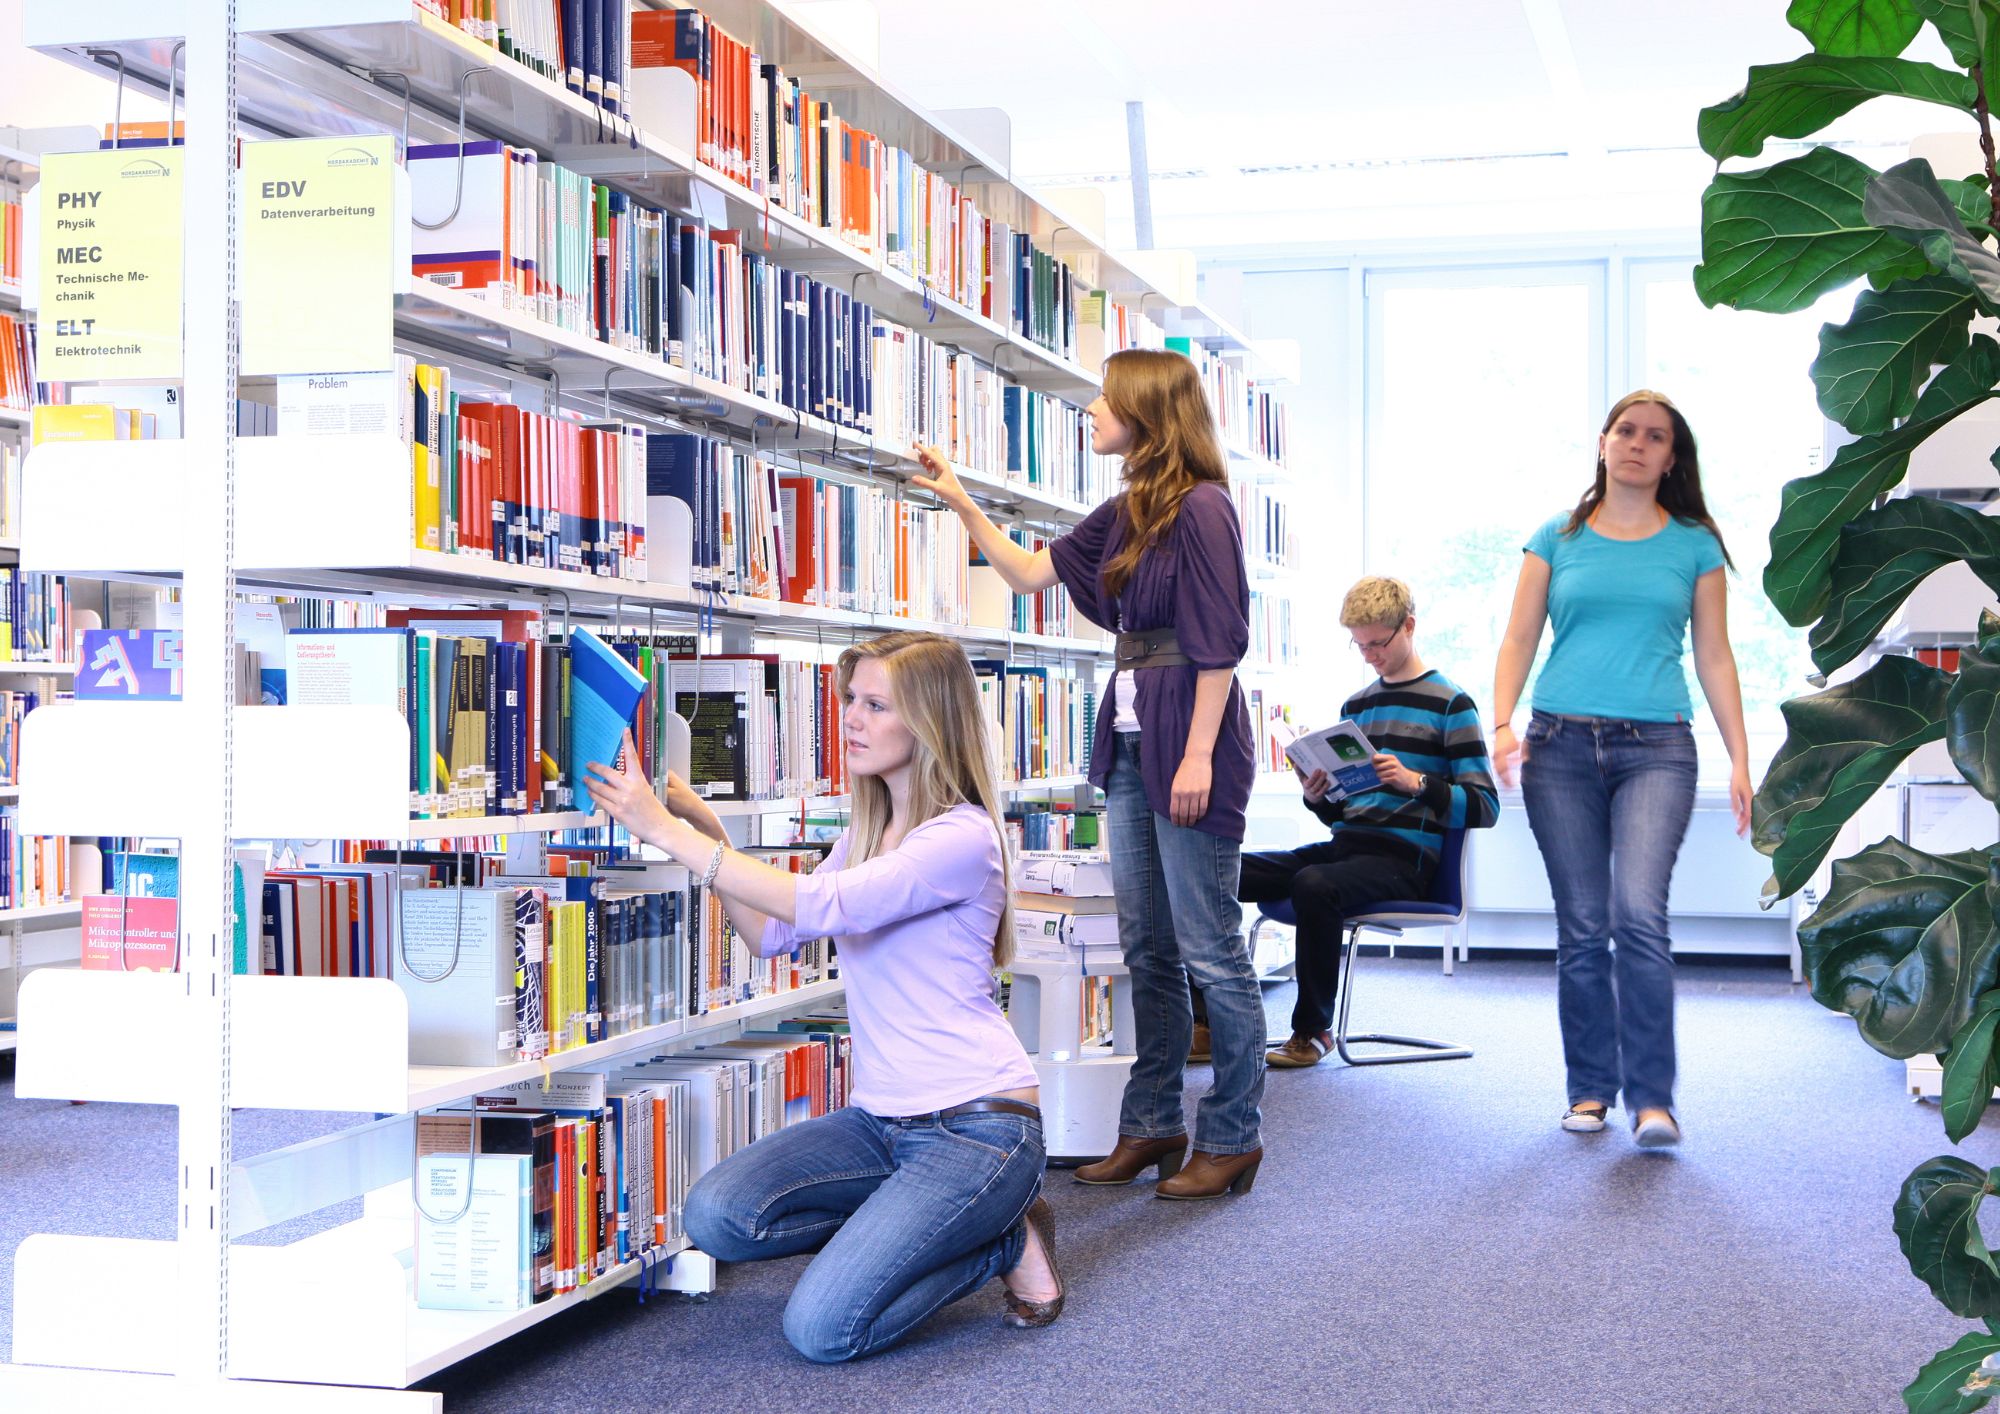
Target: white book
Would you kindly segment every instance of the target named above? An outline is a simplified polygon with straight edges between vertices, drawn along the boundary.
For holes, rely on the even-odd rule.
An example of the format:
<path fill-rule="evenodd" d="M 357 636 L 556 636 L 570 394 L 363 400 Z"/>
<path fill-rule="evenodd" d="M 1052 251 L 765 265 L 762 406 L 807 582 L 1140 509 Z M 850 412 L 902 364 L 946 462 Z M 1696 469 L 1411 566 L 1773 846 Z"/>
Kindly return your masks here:
<path fill-rule="evenodd" d="M 286 637 L 287 705 L 387 705 L 407 712 L 409 630 L 401 628 L 359 628 L 355 629 L 294 629 Z"/>
<path fill-rule="evenodd" d="M 414 360 L 407 355 L 398 355 L 398 370 L 381 372 L 285 375 L 276 378 L 276 428 L 279 436 L 395 433 L 406 445 L 410 439 L 404 404 L 406 384 L 414 377 Z"/>
<path fill-rule="evenodd" d="M 525 1309 L 532 1301 L 532 1252 L 533 1162 L 530 1155 L 437 1153 L 419 1156 L 414 1179 L 419 1211 L 416 1259 L 416 1304 L 423 1309 L 501 1311 Z"/>
<path fill-rule="evenodd" d="M 1115 950 L 1118 946 L 1118 922 L 1115 914 L 1074 914 L 1017 907 L 1014 911 L 1016 947 L 1023 955 L 1072 957 L 1077 953 L 1097 949 Z"/>
<path fill-rule="evenodd" d="M 1333 783 L 1325 799 L 1338 801 L 1357 793 L 1374 789 L 1380 785 L 1380 778 L 1371 762 L 1377 751 L 1360 727 L 1350 720 L 1343 720 L 1330 727 L 1299 736 L 1285 747 L 1287 759 L 1308 778 L 1316 771 L 1324 770 Z"/>
<path fill-rule="evenodd" d="M 413 1064 L 491 1068 L 513 1063 L 518 1057 L 514 969 L 514 891 L 510 889 L 452 889 L 407 890 L 402 896 L 401 939 L 390 959 L 392 976 L 407 998 L 410 1018 L 409 1058 Z"/>
<path fill-rule="evenodd" d="M 1013 884 L 1018 891 L 1082 897 L 1111 897 L 1114 893 L 1110 856 L 1102 851 L 1023 851 L 1017 857 Z"/>

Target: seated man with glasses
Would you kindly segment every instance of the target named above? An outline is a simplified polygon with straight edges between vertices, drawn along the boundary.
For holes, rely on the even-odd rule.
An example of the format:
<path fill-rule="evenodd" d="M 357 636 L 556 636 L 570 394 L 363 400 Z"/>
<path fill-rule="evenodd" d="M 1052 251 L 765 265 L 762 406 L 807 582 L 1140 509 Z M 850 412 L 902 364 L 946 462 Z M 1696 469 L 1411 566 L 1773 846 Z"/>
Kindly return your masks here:
<path fill-rule="evenodd" d="M 1394 578 L 1372 577 L 1359 581 L 1345 597 L 1340 620 L 1378 680 L 1346 701 L 1341 715 L 1357 724 L 1380 753 L 1372 759 L 1382 785 L 1334 803 L 1326 799 L 1331 783 L 1323 771 L 1302 779 L 1307 806 L 1333 829 L 1331 840 L 1289 851 L 1243 854 L 1239 896 L 1247 904 L 1290 899 L 1296 910 L 1297 995 L 1290 1041 L 1266 1054 L 1268 1065 L 1289 1068 L 1315 1066 L 1331 1049 L 1341 935 L 1349 915 L 1385 900 L 1427 898 L 1447 827 L 1483 828 L 1494 824 L 1498 803 L 1478 710 L 1463 690 L 1421 662 L 1414 643 L 1415 605 L 1409 586 Z"/>

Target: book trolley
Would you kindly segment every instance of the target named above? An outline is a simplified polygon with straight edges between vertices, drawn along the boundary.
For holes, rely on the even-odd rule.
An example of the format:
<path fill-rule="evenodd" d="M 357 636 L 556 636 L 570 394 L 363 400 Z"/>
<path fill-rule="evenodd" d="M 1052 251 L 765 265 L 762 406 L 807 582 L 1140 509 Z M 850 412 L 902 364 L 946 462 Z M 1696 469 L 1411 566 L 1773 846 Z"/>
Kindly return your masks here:
<path fill-rule="evenodd" d="M 1002 377 L 1081 406 L 1096 395 L 1097 375 L 773 204 L 696 155 L 696 134 L 638 128 L 407 0 L 29 0 L 25 36 L 31 47 L 138 90 L 166 95 L 184 121 L 183 438 L 37 447 L 24 473 L 24 568 L 178 583 L 184 607 L 184 692 L 180 702 L 57 702 L 29 716 L 20 796 L 23 828 L 42 833 L 171 837 L 181 841 L 181 970 L 172 973 L 37 971 L 20 987 L 19 1094 L 179 1107 L 176 1236 L 170 1240 L 36 1235 L 17 1254 L 13 1365 L 0 1365 L 0 1407 L 435 1410 L 442 1400 L 407 1386 L 639 1275 L 669 1289 L 709 1290 L 714 1262 L 684 1250 L 665 1273 L 633 1261 L 573 1293 L 505 1314 L 418 1309 L 410 1285 L 415 1115 L 501 1086 L 735 1033 L 837 996 L 835 978 L 497 1070 L 411 1065 L 407 1003 L 393 981 L 231 975 L 229 881 L 234 841 L 309 837 L 412 841 L 558 832 L 603 822 L 585 811 L 426 821 L 410 819 L 410 726 L 391 707 L 234 707 L 233 608 L 238 590 L 538 608 L 611 630 L 668 624 L 730 653 L 781 639 L 829 648 L 888 628 L 929 627 L 964 640 L 974 656 L 1063 664 L 1088 677 L 1105 658 L 1105 640 L 973 628 L 416 549 L 409 448 L 385 433 L 238 438 L 234 413 L 238 391 L 239 141 L 387 134 L 406 144 L 500 138 L 657 206 L 755 239 L 775 265 L 841 282 L 885 317 L 985 359 Z M 832 477 L 896 490 L 918 469 L 908 448 L 411 275 L 407 249 L 386 279 L 396 348 L 475 370 L 522 405 L 695 429 Z M 1148 282 L 1007 179 L 1005 161 L 966 143 L 769 0 L 704 4 L 709 19 L 825 89 L 834 107 L 949 178 L 1111 300 L 1161 299 Z M 376 1121 L 246 1161 L 231 1150 L 233 1107 L 375 1113 Z M 965 471 L 966 486 L 1003 518 L 1053 534 L 1091 509 L 1014 476 Z M 362 1216 L 281 1247 L 241 1239 L 357 1198 Z M 751 845 L 801 801 L 733 802 L 721 811 Z M 105 1320 L 107 1281 L 153 1318 Z M 1085 793 L 1077 776 L 1020 781 L 1015 793 Z"/>

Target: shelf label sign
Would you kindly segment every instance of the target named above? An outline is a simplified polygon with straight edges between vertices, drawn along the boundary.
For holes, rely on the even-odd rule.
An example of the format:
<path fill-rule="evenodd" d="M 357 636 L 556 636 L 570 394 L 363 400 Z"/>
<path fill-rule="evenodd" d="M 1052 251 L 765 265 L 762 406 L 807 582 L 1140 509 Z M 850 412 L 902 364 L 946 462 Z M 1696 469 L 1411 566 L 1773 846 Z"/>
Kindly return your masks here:
<path fill-rule="evenodd" d="M 182 371 L 183 236 L 183 149 L 164 146 L 48 155 L 44 160 L 40 182 L 40 318 L 38 340 L 39 376 L 50 381 L 179 379 Z"/>
<path fill-rule="evenodd" d="M 393 368 L 393 292 L 396 284 L 397 180 L 394 140 L 385 135 L 245 143 L 242 158 L 241 368 L 248 375 L 293 375 L 377 371 Z"/>

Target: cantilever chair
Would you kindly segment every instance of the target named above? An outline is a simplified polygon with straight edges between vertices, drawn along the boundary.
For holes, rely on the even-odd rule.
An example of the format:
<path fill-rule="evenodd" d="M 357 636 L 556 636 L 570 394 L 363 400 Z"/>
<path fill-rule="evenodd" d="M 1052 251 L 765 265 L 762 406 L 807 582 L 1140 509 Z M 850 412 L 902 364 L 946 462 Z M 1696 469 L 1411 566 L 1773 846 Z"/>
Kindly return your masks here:
<path fill-rule="evenodd" d="M 1358 1066 L 1469 1058 L 1473 1051 L 1454 1043 L 1387 1033 L 1350 1034 L 1348 1029 L 1355 959 L 1361 932 L 1370 930 L 1400 937 L 1407 928 L 1460 927 L 1466 916 L 1464 881 L 1467 855 L 1466 828 L 1447 829 L 1429 899 L 1421 900 L 1387 900 L 1373 905 L 1368 912 L 1348 918 L 1344 940 L 1334 1034 L 1335 1050 L 1346 1064 Z M 1288 899 L 1260 905 L 1260 916 L 1252 930 L 1250 945 L 1254 954 L 1256 929 L 1266 920 L 1295 927 L 1297 913 Z M 1363 1043 L 1395 1047 L 1392 1051 L 1362 1055 L 1353 1054 L 1349 1045 Z M 1447 958 L 1457 939 L 1449 936 L 1444 943 Z"/>

